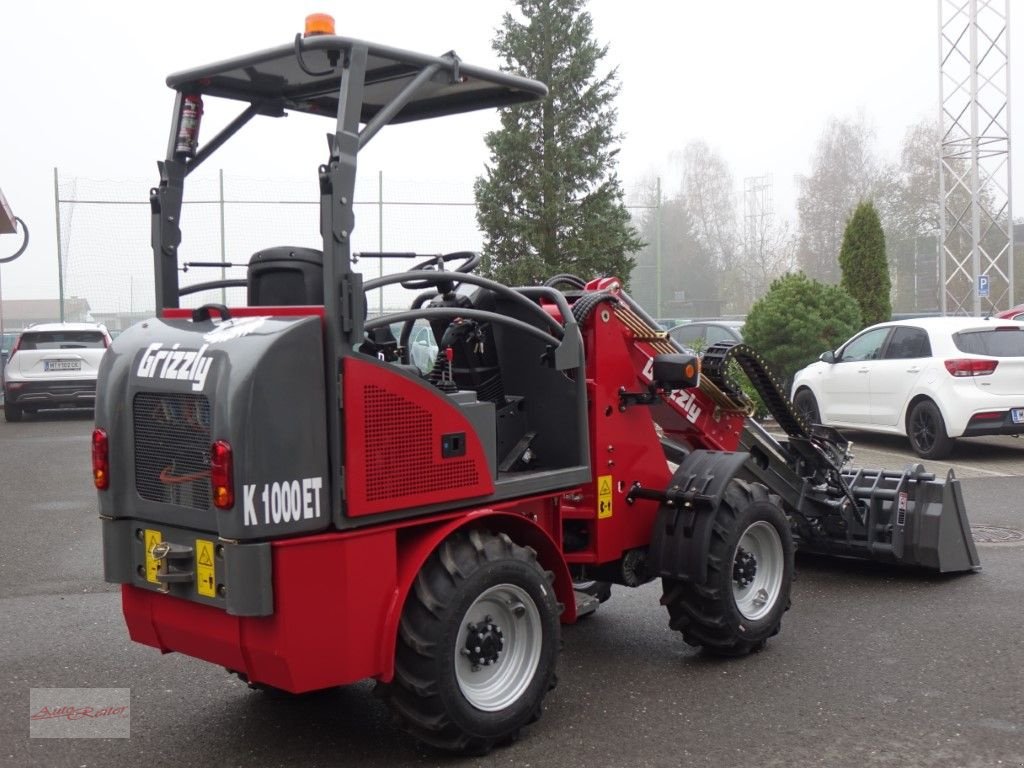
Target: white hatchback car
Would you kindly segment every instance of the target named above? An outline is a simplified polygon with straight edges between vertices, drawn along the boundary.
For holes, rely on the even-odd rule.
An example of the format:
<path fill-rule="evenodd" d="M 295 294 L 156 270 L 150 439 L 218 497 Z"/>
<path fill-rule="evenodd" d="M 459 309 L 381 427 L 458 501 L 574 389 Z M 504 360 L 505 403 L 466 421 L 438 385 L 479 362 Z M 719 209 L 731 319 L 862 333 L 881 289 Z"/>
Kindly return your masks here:
<path fill-rule="evenodd" d="M 824 352 L 818 361 L 797 372 L 792 389 L 793 403 L 808 421 L 832 426 L 907 436 L 915 453 L 924 458 L 937 459 L 950 455 L 955 438 L 995 434 L 1024 435 L 1024 323 L 996 318 L 932 317 L 882 323 L 865 329 L 834 351 Z"/>
<path fill-rule="evenodd" d="M 6 422 L 20 422 L 24 413 L 33 413 L 40 409 L 66 406 L 93 407 L 95 400 L 97 374 L 100 361 L 111 341 L 111 337 L 104 326 L 93 323 L 67 323 L 36 324 L 24 330 L 12 348 L 4 370 L 4 410 Z"/>

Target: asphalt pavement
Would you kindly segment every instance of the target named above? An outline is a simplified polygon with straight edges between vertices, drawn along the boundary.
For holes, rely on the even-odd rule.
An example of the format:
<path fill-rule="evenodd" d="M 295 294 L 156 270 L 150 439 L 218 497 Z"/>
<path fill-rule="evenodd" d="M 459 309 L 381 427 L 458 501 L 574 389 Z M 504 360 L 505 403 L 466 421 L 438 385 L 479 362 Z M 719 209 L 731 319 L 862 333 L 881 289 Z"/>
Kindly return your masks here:
<path fill-rule="evenodd" d="M 212 665 L 130 643 L 124 627 L 116 588 L 102 581 L 99 527 L 89 469 L 91 415 L 62 413 L 0 426 L 0 738 L 0 765 L 9 766 L 495 766 L 581 768 L 585 766 L 830 766 L 1024 766 L 1024 541 L 1012 535 L 1024 530 L 1024 441 L 996 437 L 964 442 L 950 463 L 928 462 L 928 468 L 943 476 L 951 465 L 961 480 L 971 522 L 1009 537 L 1004 543 L 979 543 L 982 573 L 943 577 L 865 563 L 800 557 L 791 612 L 764 652 L 740 660 L 718 661 L 688 647 L 668 626 L 657 583 L 633 591 L 616 586 L 612 599 L 582 623 L 564 628 L 558 687 L 548 696 L 545 714 L 514 743 L 482 758 L 453 758 L 419 749 L 395 728 L 369 682 L 308 696 L 276 698 L 256 692 Z M 30 688 L 130 688 L 131 736 L 126 739 L 30 739 Z M 858 465 L 898 469 L 913 460 L 900 439 L 853 435 Z"/>

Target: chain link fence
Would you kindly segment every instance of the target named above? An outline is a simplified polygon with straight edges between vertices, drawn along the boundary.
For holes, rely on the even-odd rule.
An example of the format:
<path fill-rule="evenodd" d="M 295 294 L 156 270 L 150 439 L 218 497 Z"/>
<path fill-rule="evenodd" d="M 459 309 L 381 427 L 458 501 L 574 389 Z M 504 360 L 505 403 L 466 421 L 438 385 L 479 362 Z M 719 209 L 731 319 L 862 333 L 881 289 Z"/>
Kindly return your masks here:
<path fill-rule="evenodd" d="M 154 180 L 108 180 L 62 175 L 54 169 L 61 289 L 65 308 L 82 315 L 65 319 L 86 319 L 86 314 L 116 331 L 155 313 L 150 223 L 149 189 Z M 225 278 L 243 278 L 251 254 L 278 245 L 320 248 L 318 179 L 255 178 L 215 172 L 189 179 L 182 211 L 183 240 L 179 252 L 181 286 Z M 439 181 L 393 177 L 378 173 L 357 180 L 353 252 L 416 252 L 424 255 L 482 248 L 484 236 L 477 226 L 472 181 Z M 634 257 L 636 262 L 630 281 L 630 293 L 654 316 L 689 314 L 717 314 L 712 310 L 696 312 L 693 299 L 715 299 L 720 306 L 727 297 L 702 297 L 697 275 L 685 275 L 685 245 L 667 239 L 660 186 L 656 180 L 625 187 L 624 202 L 645 245 Z M 939 299 L 937 244 L 932 237 L 888 245 L 894 278 L 893 313 L 929 313 L 937 310 Z M 366 280 L 407 269 L 411 264 L 404 260 L 362 257 L 354 265 Z M 389 286 L 368 297 L 370 313 L 402 309 L 410 299 L 399 286 Z M 244 305 L 244 288 L 231 288 L 212 295 L 208 291 L 183 297 L 183 307 L 213 301 Z M 196 262 L 224 265 L 212 267 L 193 266 Z"/>

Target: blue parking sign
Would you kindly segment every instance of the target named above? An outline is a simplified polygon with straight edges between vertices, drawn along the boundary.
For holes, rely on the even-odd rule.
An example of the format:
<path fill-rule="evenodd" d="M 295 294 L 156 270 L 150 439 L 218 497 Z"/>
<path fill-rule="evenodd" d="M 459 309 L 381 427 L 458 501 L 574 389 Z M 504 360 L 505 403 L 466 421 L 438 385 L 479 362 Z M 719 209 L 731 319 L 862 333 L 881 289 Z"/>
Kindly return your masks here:
<path fill-rule="evenodd" d="M 985 298 L 989 297 L 990 291 L 990 283 L 988 275 L 979 275 L 977 279 L 978 281 L 978 296 L 981 298 Z"/>

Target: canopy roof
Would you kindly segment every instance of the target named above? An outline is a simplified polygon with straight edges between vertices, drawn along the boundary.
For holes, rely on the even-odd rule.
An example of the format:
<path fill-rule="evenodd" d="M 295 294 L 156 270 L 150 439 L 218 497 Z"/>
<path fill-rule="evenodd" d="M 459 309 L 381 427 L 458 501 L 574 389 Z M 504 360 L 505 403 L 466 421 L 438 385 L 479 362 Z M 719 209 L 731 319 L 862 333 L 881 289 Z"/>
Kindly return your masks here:
<path fill-rule="evenodd" d="M 172 74 L 166 79 L 169 86 L 183 93 L 197 93 L 259 104 L 261 112 L 273 113 L 287 110 L 336 117 L 344 64 L 356 49 L 366 49 L 366 63 L 362 95 L 361 122 L 367 122 L 389 103 L 425 69 L 436 64 L 439 69 L 388 122 L 403 122 L 488 108 L 501 107 L 541 98 L 547 94 L 547 87 L 540 82 L 506 73 L 463 64 L 453 52 L 436 57 L 331 35 L 298 39 L 295 43 Z"/>

